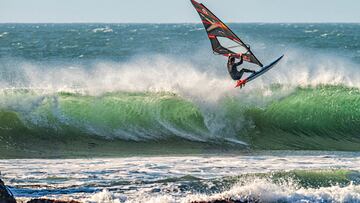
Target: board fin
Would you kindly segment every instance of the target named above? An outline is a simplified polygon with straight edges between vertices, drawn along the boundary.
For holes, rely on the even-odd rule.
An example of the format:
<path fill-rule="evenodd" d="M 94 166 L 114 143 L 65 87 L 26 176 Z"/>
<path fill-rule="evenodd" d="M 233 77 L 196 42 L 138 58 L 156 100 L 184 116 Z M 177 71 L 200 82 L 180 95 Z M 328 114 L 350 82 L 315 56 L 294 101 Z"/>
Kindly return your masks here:
<path fill-rule="evenodd" d="M 247 82 L 247 80 L 238 80 L 236 85 L 235 88 L 241 87 L 245 85 Z"/>

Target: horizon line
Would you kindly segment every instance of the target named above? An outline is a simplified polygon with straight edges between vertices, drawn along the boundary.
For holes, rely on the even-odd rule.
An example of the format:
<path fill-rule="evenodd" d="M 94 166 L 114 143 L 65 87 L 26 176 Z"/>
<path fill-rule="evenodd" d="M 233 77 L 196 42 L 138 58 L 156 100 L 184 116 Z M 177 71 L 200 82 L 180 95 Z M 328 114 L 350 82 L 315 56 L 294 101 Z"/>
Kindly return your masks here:
<path fill-rule="evenodd" d="M 0 22 L 0 24 L 203 24 L 200 22 L 102 22 L 98 22 L 94 21 L 96 22 Z M 338 23 L 345 24 L 360 24 L 360 22 L 352 22 L 346 21 L 348 22 L 340 21 L 331 21 L 325 22 L 319 21 L 309 22 L 293 21 L 285 22 L 287 21 L 281 22 L 270 22 L 254 21 L 251 21 L 247 22 L 227 22 L 225 23 L 232 24 L 312 24 L 310 23 L 317 24 L 334 24 Z"/>

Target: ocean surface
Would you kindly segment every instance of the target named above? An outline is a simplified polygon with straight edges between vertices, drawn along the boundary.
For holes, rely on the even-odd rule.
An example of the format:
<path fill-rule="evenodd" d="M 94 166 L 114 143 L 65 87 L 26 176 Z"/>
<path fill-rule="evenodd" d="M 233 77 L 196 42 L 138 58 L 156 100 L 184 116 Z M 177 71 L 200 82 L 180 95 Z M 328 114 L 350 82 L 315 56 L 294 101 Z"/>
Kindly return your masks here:
<path fill-rule="evenodd" d="M 241 90 L 237 89 L 227 73 L 225 57 L 213 55 L 207 36 L 201 24 L 0 24 L 0 164 L 1 178 L 6 181 L 16 196 L 24 199 L 38 197 L 70 198 L 87 202 L 135 202 L 189 202 L 220 199 L 257 200 L 264 202 L 360 202 L 360 66 L 360 24 L 230 24 L 231 28 L 249 45 L 263 64 L 268 64 L 284 53 L 284 58 L 276 67 Z M 243 64 L 245 68 L 258 69 L 252 64 Z"/>

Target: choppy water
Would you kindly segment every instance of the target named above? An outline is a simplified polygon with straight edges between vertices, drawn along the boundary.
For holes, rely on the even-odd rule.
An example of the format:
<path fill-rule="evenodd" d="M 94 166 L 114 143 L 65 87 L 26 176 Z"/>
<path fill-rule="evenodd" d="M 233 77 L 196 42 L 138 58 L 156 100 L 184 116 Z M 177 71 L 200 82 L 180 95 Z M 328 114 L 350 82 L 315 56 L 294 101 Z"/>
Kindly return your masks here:
<path fill-rule="evenodd" d="M 185 202 L 219 200 L 223 199 L 242 200 L 259 200 L 263 202 L 360 202 L 360 162 L 359 153 L 300 152 L 259 152 L 261 153 L 229 156 L 214 155 L 210 156 L 137 157 L 108 159 L 89 159 L 49 160 L 45 159 L 23 160 L 0 160 L 0 169 L 15 195 L 21 199 L 43 197 L 81 200 L 85 202 Z"/>

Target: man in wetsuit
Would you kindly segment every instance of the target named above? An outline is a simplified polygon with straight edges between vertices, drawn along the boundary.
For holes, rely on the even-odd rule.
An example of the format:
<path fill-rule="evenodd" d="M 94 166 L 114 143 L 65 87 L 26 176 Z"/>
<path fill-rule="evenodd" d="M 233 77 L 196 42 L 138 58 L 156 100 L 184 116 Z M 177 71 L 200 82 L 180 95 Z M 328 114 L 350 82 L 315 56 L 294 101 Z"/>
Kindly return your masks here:
<path fill-rule="evenodd" d="M 237 67 L 241 65 L 243 62 L 243 57 L 240 57 L 240 61 L 237 63 L 235 63 L 235 57 L 233 56 L 229 56 L 227 65 L 228 71 L 230 75 L 233 80 L 240 80 L 242 77 L 244 73 L 255 73 L 256 71 L 243 68 L 239 71 L 238 71 Z"/>

